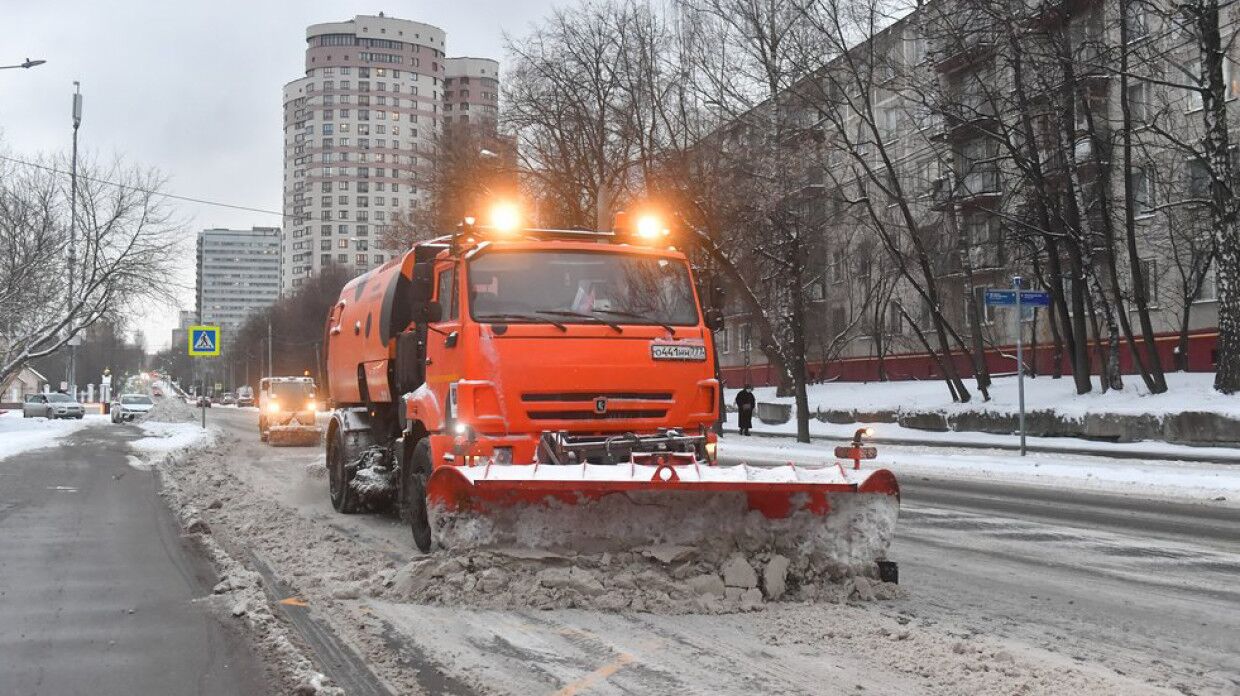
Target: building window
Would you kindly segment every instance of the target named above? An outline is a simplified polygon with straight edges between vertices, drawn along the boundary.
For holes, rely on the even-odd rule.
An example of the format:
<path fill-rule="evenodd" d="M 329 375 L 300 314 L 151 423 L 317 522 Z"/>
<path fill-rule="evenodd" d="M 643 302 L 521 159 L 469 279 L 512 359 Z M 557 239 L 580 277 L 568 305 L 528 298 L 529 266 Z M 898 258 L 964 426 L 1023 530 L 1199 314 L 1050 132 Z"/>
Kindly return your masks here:
<path fill-rule="evenodd" d="M 337 248 L 348 248 L 348 239 L 337 239 Z"/>
<path fill-rule="evenodd" d="M 1139 124 L 1144 124 L 1148 118 L 1147 87 L 1147 83 L 1137 80 L 1128 84 L 1127 89 L 1129 116 L 1131 122 Z"/>
<path fill-rule="evenodd" d="M 1127 12 L 1125 16 L 1125 20 L 1127 32 L 1127 38 L 1129 42 L 1133 42 L 1143 39 L 1149 35 L 1147 13 L 1144 7 L 1139 3 L 1127 3 Z"/>
<path fill-rule="evenodd" d="M 1157 261 L 1153 258 L 1148 258 L 1140 260 L 1140 268 L 1145 282 L 1148 302 L 1150 306 L 1157 306 L 1159 302 L 1159 282 Z"/>
<path fill-rule="evenodd" d="M 1154 202 L 1153 191 L 1153 180 L 1145 168 L 1134 168 L 1130 173 L 1130 185 L 1132 193 L 1134 213 L 1139 216 L 1152 214 Z"/>
<path fill-rule="evenodd" d="M 1201 302 L 1213 301 L 1217 299 L 1217 288 L 1215 270 L 1212 268 L 1207 271 L 1201 285 L 1194 297 L 1194 301 Z"/>
<path fill-rule="evenodd" d="M 903 334 L 903 318 L 898 307 L 895 303 L 888 304 L 887 321 L 887 330 L 889 334 L 894 336 Z"/>
<path fill-rule="evenodd" d="M 320 249 L 324 251 L 330 251 L 332 247 L 330 239 L 322 239 L 320 242 Z"/>

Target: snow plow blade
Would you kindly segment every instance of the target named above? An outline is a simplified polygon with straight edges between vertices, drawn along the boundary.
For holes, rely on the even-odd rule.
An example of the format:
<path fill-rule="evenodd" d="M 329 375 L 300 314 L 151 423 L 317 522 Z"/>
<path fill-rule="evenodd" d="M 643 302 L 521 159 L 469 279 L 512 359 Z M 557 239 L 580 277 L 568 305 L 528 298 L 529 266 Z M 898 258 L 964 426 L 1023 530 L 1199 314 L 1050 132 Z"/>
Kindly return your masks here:
<path fill-rule="evenodd" d="M 268 428 L 268 443 L 273 446 L 299 446 L 314 447 L 320 444 L 322 436 L 322 428 L 315 426 L 272 426 Z"/>
<path fill-rule="evenodd" d="M 685 464 L 557 465 L 522 465 L 442 466 L 433 472 L 426 486 L 432 532 L 438 544 L 450 548 L 505 546 L 599 552 L 619 552 L 666 544 L 693 546 L 708 555 L 724 556 L 736 549 L 763 550 L 814 559 L 812 563 L 833 576 L 865 573 L 886 556 L 898 514 L 900 490 L 893 474 L 885 469 L 862 471 L 837 466 L 797 467 L 713 466 L 698 462 Z"/>

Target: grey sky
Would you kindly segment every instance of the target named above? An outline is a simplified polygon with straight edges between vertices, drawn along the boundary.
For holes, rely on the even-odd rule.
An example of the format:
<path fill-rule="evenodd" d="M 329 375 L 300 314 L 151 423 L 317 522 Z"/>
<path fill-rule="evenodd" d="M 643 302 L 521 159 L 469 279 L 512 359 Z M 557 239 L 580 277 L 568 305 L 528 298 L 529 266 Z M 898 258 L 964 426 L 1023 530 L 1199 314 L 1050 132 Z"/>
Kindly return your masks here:
<path fill-rule="evenodd" d="M 81 80 L 85 103 L 79 146 L 106 159 L 117 153 L 131 162 L 156 167 L 169 177 L 168 192 L 276 211 L 281 210 L 282 142 L 281 85 L 303 74 L 306 25 L 376 13 L 435 24 L 447 32 L 447 54 L 504 58 L 502 34 L 526 35 L 530 25 L 563 0 L 458 0 L 454 2 L 360 2 L 352 0 L 246 1 L 57 0 L 53 2 L 0 1 L 8 38 L 0 46 L 0 65 L 16 64 L 28 57 L 49 61 L 31 70 L 0 70 L 0 137 L 14 156 L 69 148 L 71 134 L 70 105 L 73 80 Z M 280 217 L 177 202 L 176 209 L 191 221 L 188 229 L 279 225 Z M 152 348 L 166 346 L 175 318 L 175 308 L 158 308 L 135 321 Z M 191 289 L 194 282 L 191 244 L 178 281 Z M 186 292 L 184 308 L 192 308 L 192 292 Z"/>

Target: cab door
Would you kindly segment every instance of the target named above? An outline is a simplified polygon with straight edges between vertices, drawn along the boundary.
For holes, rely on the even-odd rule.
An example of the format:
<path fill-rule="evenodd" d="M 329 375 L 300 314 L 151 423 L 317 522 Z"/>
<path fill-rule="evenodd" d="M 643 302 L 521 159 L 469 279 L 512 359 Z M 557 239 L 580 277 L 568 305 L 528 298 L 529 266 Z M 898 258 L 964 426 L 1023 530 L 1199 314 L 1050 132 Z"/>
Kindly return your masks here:
<path fill-rule="evenodd" d="M 461 330 L 459 264 L 455 261 L 440 261 L 435 268 L 435 291 L 434 300 L 441 308 L 440 321 L 428 324 L 427 336 L 426 382 L 442 406 L 445 422 L 454 417 L 456 408 L 455 391 L 464 363 Z"/>

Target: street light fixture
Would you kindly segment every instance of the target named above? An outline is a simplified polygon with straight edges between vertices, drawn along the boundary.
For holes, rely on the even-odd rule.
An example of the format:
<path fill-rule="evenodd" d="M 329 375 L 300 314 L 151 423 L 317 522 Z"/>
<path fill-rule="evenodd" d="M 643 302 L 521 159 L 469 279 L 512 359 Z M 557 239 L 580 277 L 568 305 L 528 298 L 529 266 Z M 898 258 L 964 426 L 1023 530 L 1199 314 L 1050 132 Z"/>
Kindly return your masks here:
<path fill-rule="evenodd" d="M 47 61 L 40 59 L 31 59 L 27 58 L 24 62 L 16 65 L 0 66 L 0 69 L 13 69 L 20 68 L 27 69 L 44 64 Z"/>

